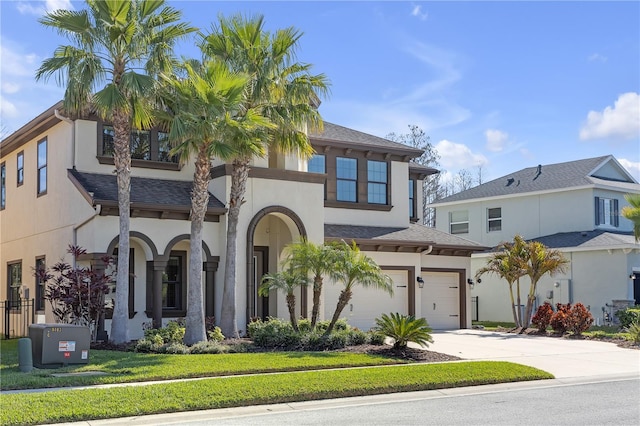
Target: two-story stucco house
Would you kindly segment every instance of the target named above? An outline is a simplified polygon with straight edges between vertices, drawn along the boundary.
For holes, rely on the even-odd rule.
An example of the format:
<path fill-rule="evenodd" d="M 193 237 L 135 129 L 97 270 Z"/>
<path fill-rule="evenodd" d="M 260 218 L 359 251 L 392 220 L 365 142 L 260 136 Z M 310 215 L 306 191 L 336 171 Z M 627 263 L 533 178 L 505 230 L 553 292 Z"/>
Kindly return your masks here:
<path fill-rule="evenodd" d="M 465 328 L 471 324 L 467 279 L 470 275 L 470 254 L 487 248 L 465 238 L 419 225 L 422 178 L 438 171 L 411 163 L 422 151 L 327 122 L 322 133 L 309 135 L 316 154 L 308 161 L 275 153 L 253 161 L 238 230 L 237 308 L 239 329 L 244 330 L 251 317 L 288 316 L 283 295 L 257 296 L 257 286 L 263 273 L 278 270 L 284 246 L 303 237 L 315 243 L 334 240 L 354 241 L 394 279 L 394 296 L 374 290 L 357 289 L 351 303 L 343 314 L 353 325 L 368 330 L 382 312 L 400 312 L 425 317 L 434 328 Z M 59 102 L 1 142 L 2 200 L 1 211 L 0 300 L 35 299 L 36 321 L 54 322 L 41 285 L 33 275 L 33 268 L 40 264 L 50 265 L 64 257 L 69 244 L 79 245 L 89 252 L 81 261 L 100 269 L 102 254 L 116 254 L 118 233 L 118 209 L 112 151 L 113 127 L 94 118 L 70 120 L 61 114 Z M 132 133 L 131 233 L 130 330 L 132 339 L 142 336 L 144 323 L 185 316 L 189 243 L 190 187 L 194 169 L 191 163 L 181 165 L 169 155 L 168 135 L 156 128 Z M 230 165 L 212 160 L 209 206 L 204 227 L 203 283 L 206 315 L 220 317 L 223 285 L 226 229 L 226 206 L 230 189 Z M 322 303 L 324 318 L 332 315 L 341 287 L 327 282 Z M 310 288 L 298 294 L 300 316 L 310 315 Z"/>
<path fill-rule="evenodd" d="M 438 230 L 477 241 L 483 245 L 493 247 L 504 241 L 511 241 L 517 233 L 526 239 L 540 241 L 548 247 L 562 251 L 571 262 L 565 274 L 546 276 L 538 284 L 537 303 L 582 303 L 589 308 L 598 322 L 621 306 L 640 303 L 640 245 L 634 242 L 632 222 L 620 215 L 620 211 L 627 203 L 623 196 L 627 193 L 640 193 L 640 185 L 612 155 L 526 168 L 435 202 Z M 507 283 L 494 276 L 484 275 L 480 284 L 475 285 L 472 294 L 477 297 L 478 308 L 477 317 L 481 320 L 511 321 L 512 317 Z M 472 274 L 485 264 L 490 253 L 472 254 L 471 267 Z M 523 301 L 530 283 L 524 278 Z"/>

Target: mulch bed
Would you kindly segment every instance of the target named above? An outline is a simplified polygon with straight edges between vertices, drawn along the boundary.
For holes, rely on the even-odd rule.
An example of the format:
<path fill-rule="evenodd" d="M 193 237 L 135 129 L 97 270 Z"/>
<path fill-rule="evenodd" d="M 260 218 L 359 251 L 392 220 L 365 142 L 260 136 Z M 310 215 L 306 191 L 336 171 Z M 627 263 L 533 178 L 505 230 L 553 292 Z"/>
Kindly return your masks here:
<path fill-rule="evenodd" d="M 623 338 L 599 337 L 594 337 L 582 335 L 578 335 L 555 333 L 551 331 L 540 332 L 535 328 L 528 328 L 524 331 L 520 328 L 511 329 L 507 328 L 498 327 L 496 331 L 519 334 L 524 334 L 532 336 L 536 336 L 568 339 L 575 340 L 590 340 L 608 342 L 615 344 L 620 347 L 630 349 L 635 349 L 640 350 L 640 344 L 638 344 Z"/>

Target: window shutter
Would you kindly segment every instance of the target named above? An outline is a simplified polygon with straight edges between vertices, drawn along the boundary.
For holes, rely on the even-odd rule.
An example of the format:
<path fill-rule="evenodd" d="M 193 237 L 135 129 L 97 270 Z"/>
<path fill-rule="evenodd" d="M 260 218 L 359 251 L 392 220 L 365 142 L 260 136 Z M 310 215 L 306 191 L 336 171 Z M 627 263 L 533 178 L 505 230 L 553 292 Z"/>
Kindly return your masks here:
<path fill-rule="evenodd" d="M 612 205 L 613 210 L 612 215 L 615 228 L 619 226 L 619 217 L 618 204 L 618 200 L 616 199 L 614 199 Z"/>
<path fill-rule="evenodd" d="M 595 197 L 595 224 L 596 226 L 600 224 L 600 201 L 599 197 Z"/>

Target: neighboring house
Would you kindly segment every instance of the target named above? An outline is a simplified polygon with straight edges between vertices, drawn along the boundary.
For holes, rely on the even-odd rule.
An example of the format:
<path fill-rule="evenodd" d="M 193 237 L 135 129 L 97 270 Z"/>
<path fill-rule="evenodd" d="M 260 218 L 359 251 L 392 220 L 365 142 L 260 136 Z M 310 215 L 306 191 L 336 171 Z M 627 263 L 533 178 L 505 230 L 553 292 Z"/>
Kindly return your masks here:
<path fill-rule="evenodd" d="M 237 298 L 238 327 L 243 331 L 251 317 L 288 316 L 283 295 L 258 296 L 257 290 L 262 274 L 278 270 L 285 245 L 305 238 L 316 243 L 331 240 L 355 241 L 394 279 L 394 297 L 377 290 L 357 289 L 350 305 L 343 314 L 354 325 L 366 330 L 374 325 L 374 318 L 385 312 L 396 311 L 425 317 L 434 328 L 463 328 L 471 326 L 468 285 L 470 254 L 488 248 L 464 238 L 419 225 L 423 177 L 438 171 L 410 162 L 422 152 L 410 147 L 326 122 L 322 133 L 309 135 L 317 154 L 309 161 L 274 153 L 253 162 L 238 227 Z M 80 262 L 104 269 L 101 259 L 104 254 L 116 255 L 118 236 L 118 205 L 112 153 L 113 128 L 97 119 L 70 120 L 60 114 L 61 102 L 47 110 L 1 142 L 2 204 L 0 214 L 0 300 L 16 301 L 21 298 L 35 298 L 38 322 L 54 322 L 51 309 L 44 299 L 44 289 L 32 273 L 37 264 L 51 265 L 66 256 L 68 244 L 78 244 L 89 252 Z M 143 327 L 154 318 L 167 320 L 185 315 L 190 223 L 190 189 L 194 168 L 192 163 L 180 164 L 170 156 L 167 134 L 157 129 L 132 132 L 130 328 L 132 338 L 142 337 Z M 213 160 L 209 189 L 211 195 L 203 232 L 205 315 L 220 317 L 223 285 L 226 229 L 226 204 L 230 189 L 230 165 Z M 321 308 L 325 318 L 332 316 L 341 286 L 326 283 Z M 311 307 L 310 288 L 298 294 L 298 314 L 308 317 Z"/>
<path fill-rule="evenodd" d="M 551 277 L 547 275 L 540 281 L 537 291 L 537 303 L 582 303 L 590 309 L 598 323 L 621 306 L 640 303 L 640 245 L 634 242 L 632 222 L 620 215 L 620 210 L 627 204 L 623 194 L 640 192 L 640 185 L 612 155 L 599 157 L 527 168 L 445 198 L 431 205 L 436 208 L 437 229 L 493 247 L 504 241 L 512 241 L 516 233 L 529 240 L 537 240 L 549 247 L 562 251 L 571 262 L 566 273 Z M 481 320 L 512 321 L 507 283 L 495 276 L 483 275 L 481 284 L 475 284 L 472 295 L 477 297 L 477 317 Z M 472 274 L 485 264 L 491 253 L 479 253 L 472 256 L 471 265 Z M 529 281 L 525 277 L 522 281 L 522 304 L 526 303 Z"/>

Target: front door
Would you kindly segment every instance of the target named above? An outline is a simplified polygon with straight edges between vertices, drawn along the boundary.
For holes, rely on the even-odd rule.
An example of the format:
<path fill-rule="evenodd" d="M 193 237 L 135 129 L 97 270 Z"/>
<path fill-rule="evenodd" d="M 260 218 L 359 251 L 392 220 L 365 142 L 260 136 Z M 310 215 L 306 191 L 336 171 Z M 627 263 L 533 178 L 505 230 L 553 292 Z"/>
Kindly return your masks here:
<path fill-rule="evenodd" d="M 262 278 L 264 274 L 268 273 L 268 247 L 264 246 L 256 246 L 254 249 L 253 259 L 254 265 L 254 281 L 256 292 L 255 296 L 256 298 L 256 311 L 255 316 L 265 321 L 269 316 L 269 297 L 267 296 L 263 297 L 258 294 L 258 290 L 262 281 Z"/>

